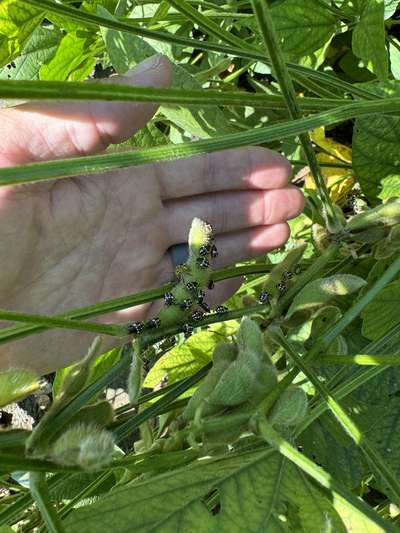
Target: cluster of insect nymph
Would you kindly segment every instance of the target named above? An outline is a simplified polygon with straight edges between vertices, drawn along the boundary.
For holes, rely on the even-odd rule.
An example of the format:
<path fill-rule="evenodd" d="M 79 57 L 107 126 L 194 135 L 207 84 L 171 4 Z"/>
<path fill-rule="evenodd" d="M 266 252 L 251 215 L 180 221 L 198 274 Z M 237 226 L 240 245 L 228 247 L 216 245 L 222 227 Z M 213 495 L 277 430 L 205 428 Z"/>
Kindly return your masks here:
<path fill-rule="evenodd" d="M 288 281 L 292 279 L 294 274 L 300 274 L 300 267 L 296 267 L 294 273 L 290 271 L 284 271 L 282 275 L 282 279 L 276 284 L 276 288 L 280 294 L 285 293 L 287 289 L 287 285 Z M 263 290 L 259 296 L 259 302 L 263 304 L 270 303 L 271 299 L 271 293 L 267 291 Z"/>
<path fill-rule="evenodd" d="M 212 310 L 205 300 L 206 293 L 203 287 L 211 291 L 214 287 L 214 282 L 208 277 L 206 283 L 200 283 L 194 279 L 195 273 L 186 264 L 176 267 L 176 286 L 163 294 L 164 306 L 159 315 L 145 322 L 137 321 L 128 324 L 128 333 L 138 335 L 145 331 L 153 330 L 171 324 L 172 313 L 167 313 L 166 310 L 175 310 L 173 314 L 176 322 L 181 324 L 181 329 L 186 337 L 190 336 L 195 328 L 204 317 L 213 311 L 216 315 L 224 315 L 229 309 L 222 305 L 218 305 Z M 212 235 L 208 243 L 200 246 L 192 261 L 196 272 L 205 272 L 210 269 L 210 260 L 218 257 L 218 251 Z M 293 278 L 293 271 L 284 271 L 279 282 L 274 286 L 279 296 L 286 292 L 288 283 Z M 271 304 L 272 296 L 270 292 L 263 289 L 258 299 L 261 304 Z M 178 286 L 180 290 L 178 297 L 176 293 Z M 294 274 L 298 273 L 295 269 Z"/>

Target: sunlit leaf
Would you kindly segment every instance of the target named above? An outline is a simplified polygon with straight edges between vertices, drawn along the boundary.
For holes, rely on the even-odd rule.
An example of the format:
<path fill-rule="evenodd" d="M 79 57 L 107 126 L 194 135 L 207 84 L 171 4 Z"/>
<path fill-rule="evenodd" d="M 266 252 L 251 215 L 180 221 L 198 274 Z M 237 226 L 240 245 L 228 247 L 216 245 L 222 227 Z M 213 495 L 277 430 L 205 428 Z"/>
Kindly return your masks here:
<path fill-rule="evenodd" d="M 0 65 L 2 66 L 18 55 L 22 50 L 30 36 L 43 17 L 43 11 L 18 0 L 3 0 L 0 3 Z"/>
<path fill-rule="evenodd" d="M 96 532 L 100 529 L 111 528 L 116 533 L 121 533 L 128 529 L 140 533 L 151 531 L 162 533 L 176 533 L 248 531 L 267 531 L 271 533 L 283 533 L 291 530 L 300 533 L 318 533 L 331 530 L 340 533 L 355 531 L 362 522 L 361 514 L 346 507 L 341 509 L 346 518 L 342 519 L 334 507 L 330 498 L 310 481 L 303 472 L 272 450 L 263 450 L 258 452 L 244 453 L 213 460 L 202 460 L 188 467 L 124 487 L 118 488 L 93 505 L 73 511 L 66 520 L 66 532 L 71 533 L 81 531 L 83 523 L 87 533 Z M 207 506 L 207 495 L 211 495 L 214 490 L 213 513 Z M 375 531 L 381 533 L 379 529 L 366 529 L 366 531 Z M 365 524 L 369 527 L 371 523 L 368 519 Z M 253 497 L 242 497 L 251 493 Z"/>
<path fill-rule="evenodd" d="M 322 278 L 314 280 L 307 284 L 295 297 L 287 313 L 287 317 L 291 316 L 296 312 L 313 308 L 318 307 L 327 303 L 334 298 L 338 296 L 345 296 L 354 292 L 366 285 L 366 282 L 360 277 L 349 274 L 339 274 L 326 278 Z"/>
<path fill-rule="evenodd" d="M 4 406 L 35 392 L 40 387 L 38 375 L 26 369 L 12 369 L 1 373 L 0 374 L 0 407 Z"/>
<path fill-rule="evenodd" d="M 358 22 L 353 31 L 353 52 L 365 62 L 365 65 L 373 71 L 380 80 L 386 80 L 388 76 L 388 57 L 386 49 L 386 40 L 384 22 L 384 0 L 362 0 L 360 3 L 360 17 Z"/>

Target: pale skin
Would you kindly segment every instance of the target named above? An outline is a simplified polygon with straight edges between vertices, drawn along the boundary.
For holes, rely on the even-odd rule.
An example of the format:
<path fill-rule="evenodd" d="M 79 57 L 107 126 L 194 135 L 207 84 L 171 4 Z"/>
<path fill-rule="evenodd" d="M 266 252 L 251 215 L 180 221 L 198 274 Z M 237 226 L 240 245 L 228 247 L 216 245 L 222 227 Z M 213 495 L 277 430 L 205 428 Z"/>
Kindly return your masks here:
<path fill-rule="evenodd" d="M 173 266 L 167 250 L 172 245 L 185 241 L 192 218 L 198 216 L 212 224 L 220 254 L 214 266 L 222 267 L 247 258 L 258 256 L 283 245 L 290 235 L 287 220 L 299 215 L 303 207 L 303 197 L 300 191 L 289 184 L 291 169 L 287 161 L 278 154 L 263 148 L 249 147 L 153 165 L 129 168 L 110 173 L 43 183 L 37 185 L 0 188 L 0 251 L 1 257 L 0 308 L 30 313 L 53 314 L 162 285 L 173 278 Z M 28 162 L 100 153 L 108 146 L 127 139 L 153 116 L 157 106 L 152 104 L 86 102 L 74 103 L 28 104 L 0 111 L 0 166 L 5 167 Z M 41 374 L 72 363 L 84 355 L 94 335 L 59 329 L 32 336 L 0 347 L 0 371 L 12 367 L 28 367 Z M 113 82 L 165 87 L 171 83 L 171 66 L 164 56 L 155 56 L 124 77 L 114 78 Z M 154 314 L 158 304 L 137 307 L 100 318 L 108 322 L 123 322 L 146 319 Z M 209 298 L 212 304 L 226 299 L 238 288 L 239 281 L 228 281 L 218 285 Z M 111 347 L 116 340 L 106 337 L 103 348 Z"/>

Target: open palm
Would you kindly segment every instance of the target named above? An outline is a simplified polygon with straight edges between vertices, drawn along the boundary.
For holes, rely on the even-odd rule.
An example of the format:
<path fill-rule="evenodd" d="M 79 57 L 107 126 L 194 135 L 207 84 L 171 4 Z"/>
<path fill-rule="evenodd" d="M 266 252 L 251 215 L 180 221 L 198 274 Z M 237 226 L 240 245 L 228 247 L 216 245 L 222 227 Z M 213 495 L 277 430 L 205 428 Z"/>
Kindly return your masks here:
<path fill-rule="evenodd" d="M 226 265 L 245 258 L 255 256 L 282 245 L 289 236 L 286 220 L 298 214 L 303 206 L 303 195 L 295 188 L 287 185 L 290 172 L 290 165 L 278 154 L 262 148 L 247 148 L 194 157 L 178 161 L 125 169 L 101 175 L 67 179 L 30 186 L 0 188 L 0 247 L 2 270 L 0 281 L 0 307 L 19 311 L 52 314 L 157 286 L 172 279 L 173 268 L 167 248 L 185 240 L 193 216 L 199 216 L 213 225 L 220 254 L 216 265 Z M 88 103 L 26 105 L 0 111 L 0 163 L 2 167 L 34 161 L 89 154 L 104 150 L 109 144 L 118 143 L 128 138 L 151 118 L 157 106 L 146 104 L 94 102 Z M 84 354 L 92 336 L 88 333 L 53 330 L 0 347 L 0 368 L 27 366 L 42 373 L 68 364 Z M 171 74 L 170 63 L 162 56 L 156 56 L 138 66 L 128 77 L 113 78 L 113 82 L 160 86 L 169 86 Z M 145 317 L 153 311 L 148 305 L 106 316 L 108 321 L 119 321 Z M 237 287 L 237 283 L 225 282 L 215 291 L 217 299 L 224 299 Z"/>

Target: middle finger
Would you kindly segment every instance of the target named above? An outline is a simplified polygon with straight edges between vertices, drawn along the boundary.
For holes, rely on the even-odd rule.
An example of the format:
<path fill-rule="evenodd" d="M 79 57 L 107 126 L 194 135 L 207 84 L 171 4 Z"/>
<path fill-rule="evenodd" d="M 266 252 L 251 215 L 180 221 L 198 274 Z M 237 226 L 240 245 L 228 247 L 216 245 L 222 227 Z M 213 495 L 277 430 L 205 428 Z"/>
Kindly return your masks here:
<path fill-rule="evenodd" d="M 289 186 L 281 189 L 262 191 L 248 191 L 210 194 L 201 195 L 164 202 L 164 209 L 165 225 L 169 239 L 168 246 L 186 241 L 189 228 L 194 217 L 198 217 L 210 223 L 213 228 L 215 234 L 225 233 L 258 226 L 263 226 L 280 223 L 295 217 L 302 211 L 304 203 L 303 193 L 294 186 Z"/>

